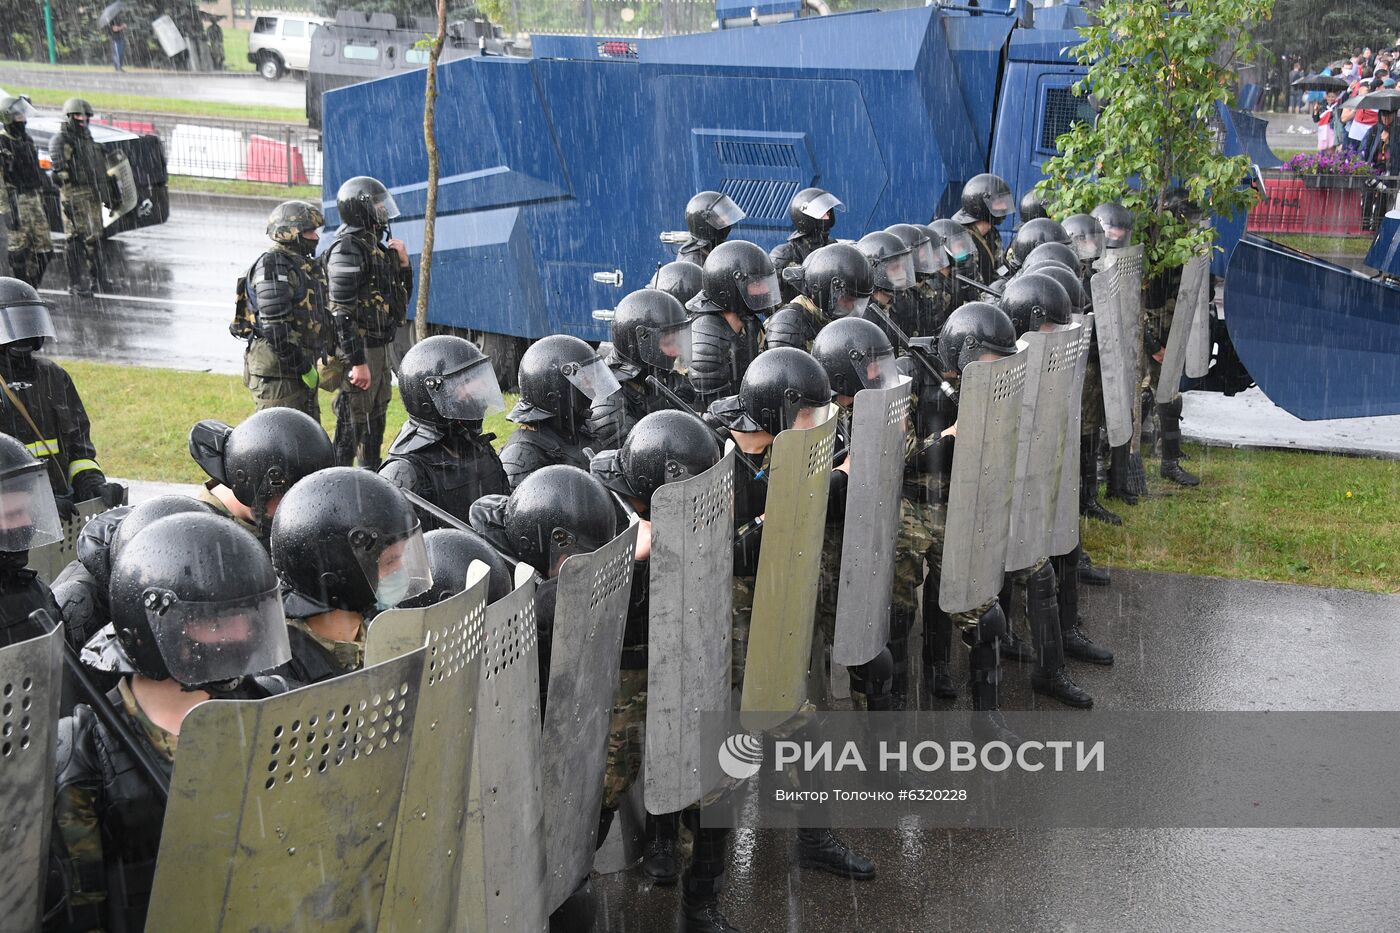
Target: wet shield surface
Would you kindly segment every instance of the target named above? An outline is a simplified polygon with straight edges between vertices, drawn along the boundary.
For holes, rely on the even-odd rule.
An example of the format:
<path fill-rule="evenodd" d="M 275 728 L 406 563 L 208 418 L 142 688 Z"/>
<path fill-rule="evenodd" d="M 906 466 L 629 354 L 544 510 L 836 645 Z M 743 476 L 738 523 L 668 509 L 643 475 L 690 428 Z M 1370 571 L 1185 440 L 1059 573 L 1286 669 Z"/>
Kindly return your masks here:
<path fill-rule="evenodd" d="M 546 708 L 543 717 L 542 752 L 547 873 L 545 906 L 552 913 L 587 875 L 592 864 L 602 797 L 612 706 L 618 689 L 620 656 L 629 600 L 637 528 L 634 524 L 593 553 L 572 555 L 564 563 L 559 576 Z"/>
<path fill-rule="evenodd" d="M 1013 355 L 993 361 L 969 363 L 963 374 L 945 529 L 939 597 L 939 605 L 948 614 L 976 609 L 999 594 L 1006 560 L 1017 451 L 1017 439 L 1028 354 L 1024 348 Z"/>
<path fill-rule="evenodd" d="M 545 882 L 544 813 L 541 765 L 538 652 L 534 572 L 522 563 L 516 570 L 514 591 L 486 607 L 475 723 L 475 735 L 458 915 L 458 930 L 541 931 L 548 925 L 544 890 Z"/>
<path fill-rule="evenodd" d="M 78 513 L 74 518 L 62 520 L 63 540 L 44 545 L 29 551 L 28 568 L 35 571 L 41 580 L 51 584 L 68 564 L 76 558 L 76 546 L 78 535 L 89 520 L 108 509 L 101 499 L 94 499 L 76 504 Z"/>
<path fill-rule="evenodd" d="M 1199 379 L 1205 377 L 1209 371 L 1212 351 L 1211 324 L 1212 283 L 1208 274 L 1202 287 L 1197 301 L 1183 369 L 1186 376 L 1191 379 Z"/>
<path fill-rule="evenodd" d="M 176 756 L 149 913 L 159 929 L 221 931 L 340 931 L 372 928 L 380 913 L 412 743 L 425 651 L 420 649 L 390 661 L 269 699 L 253 701 L 212 701 L 197 706 L 185 719 Z"/>
<path fill-rule="evenodd" d="M 1115 265 L 1093 275 L 1090 282 L 1093 301 L 1093 335 L 1098 347 L 1106 430 L 1110 446 L 1118 447 L 1130 442 L 1133 429 L 1133 408 L 1137 394 L 1138 345 L 1131 342 L 1131 326 L 1124 291 L 1127 286 L 1121 277 L 1119 267 Z"/>
<path fill-rule="evenodd" d="M 728 710 L 730 701 L 733 550 L 733 453 L 699 476 L 661 486 L 652 496 L 652 544 L 649 573 L 649 607 L 647 708 L 644 775 L 646 809 L 655 814 L 681 811 L 718 786 L 722 779 L 715 751 L 702 741 L 700 714 Z"/>
<path fill-rule="evenodd" d="M 1050 539 L 1055 519 L 1066 447 L 1070 405 L 1079 406 L 1079 395 L 1070 398 L 1078 360 L 1082 326 L 1071 324 L 1059 331 L 1027 333 L 1023 338 L 1028 345 L 1025 380 L 1018 431 L 1014 486 L 1005 566 L 1008 571 L 1030 567 L 1038 559 L 1050 555 Z"/>
<path fill-rule="evenodd" d="M 833 405 L 824 422 L 814 428 L 781 432 L 773 444 L 765 509 L 765 521 L 753 605 L 741 701 L 744 726 L 753 729 L 775 728 L 796 713 L 805 701 L 830 474 L 832 470 L 836 421 Z"/>
<path fill-rule="evenodd" d="M 0 649 L 0 852 L 6 853 L 6 869 L 0 873 L 0 930 L 22 933 L 39 929 L 48 859 L 55 774 L 55 744 L 61 693 L 62 625 L 43 635 Z"/>
<path fill-rule="evenodd" d="M 1082 414 L 1081 407 L 1082 392 L 1093 329 L 1096 325 L 1097 313 L 1090 315 L 1073 315 L 1074 323 L 1082 324 L 1067 414 L 1066 444 L 1054 519 L 1052 526 L 1049 555 L 1056 556 L 1069 553 L 1079 543 L 1080 529 L 1079 494 Z"/>
<path fill-rule="evenodd" d="M 476 561 L 468 571 L 468 589 L 424 609 L 415 634 L 412 624 L 381 626 L 382 615 L 371 624 L 366 641 L 366 663 L 372 665 L 423 645 L 425 651 L 418 695 L 417 719 L 379 924 L 380 931 L 437 931 L 451 933 L 458 928 L 458 899 L 463 871 L 482 868 L 462 865 L 487 586 L 487 566 Z M 411 616 L 385 620 L 410 622 Z"/>
<path fill-rule="evenodd" d="M 1158 384 L 1154 389 L 1157 404 L 1166 404 L 1175 400 L 1179 395 L 1191 338 L 1197 321 L 1199 305 L 1204 303 L 1209 285 L 1209 256 L 1196 256 L 1187 262 L 1183 269 L 1169 334 L 1162 362 Z"/>
<path fill-rule="evenodd" d="M 855 395 L 850 450 L 851 470 L 843 530 L 839 586 L 832 660 L 850 667 L 866 663 L 882 651 L 888 639 L 894 564 L 894 546 L 897 537 L 905 447 L 910 405 L 910 381 L 905 377 L 900 385 L 884 389 L 863 389 Z"/>

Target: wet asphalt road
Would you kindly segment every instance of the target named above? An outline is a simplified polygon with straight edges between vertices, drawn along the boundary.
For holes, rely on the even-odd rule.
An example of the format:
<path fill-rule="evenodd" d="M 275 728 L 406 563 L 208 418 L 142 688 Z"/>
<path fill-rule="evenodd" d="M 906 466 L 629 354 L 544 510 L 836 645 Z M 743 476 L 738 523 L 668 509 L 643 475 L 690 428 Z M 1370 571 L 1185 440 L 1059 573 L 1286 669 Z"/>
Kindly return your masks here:
<path fill-rule="evenodd" d="M 170 97 L 196 101 L 249 104 L 303 109 L 305 102 L 305 85 L 299 78 L 289 75 L 276 82 L 269 82 L 254 74 L 196 74 L 148 69 L 128 70 L 120 74 L 110 71 L 25 68 L 7 66 L 0 70 L 0 86 L 43 87 L 61 87 L 78 91 L 99 91 L 139 96 Z"/>
<path fill-rule="evenodd" d="M 947 930 L 1126 931 L 1395 931 L 1400 921 L 1400 830 L 1200 830 L 952 831 L 911 826 L 898 831 L 844 831 L 841 836 L 877 861 L 881 873 L 874 882 L 850 882 L 793 867 L 789 854 L 794 833 L 776 830 L 737 833 L 723 907 L 728 917 L 747 933 L 865 931 L 888 933 Z M 1103 709 L 1262 710 L 1400 710 L 1400 598 L 1341 591 L 1119 570 L 1109 589 L 1083 589 L 1086 628 L 1117 651 L 1117 664 L 1105 669 L 1071 662 L 1072 674 Z M 652 887 L 636 868 L 599 878 L 607 931 L 673 931 L 678 890 Z M 1005 669 L 1008 710 L 1033 707 L 1028 668 L 1012 664 Z"/>

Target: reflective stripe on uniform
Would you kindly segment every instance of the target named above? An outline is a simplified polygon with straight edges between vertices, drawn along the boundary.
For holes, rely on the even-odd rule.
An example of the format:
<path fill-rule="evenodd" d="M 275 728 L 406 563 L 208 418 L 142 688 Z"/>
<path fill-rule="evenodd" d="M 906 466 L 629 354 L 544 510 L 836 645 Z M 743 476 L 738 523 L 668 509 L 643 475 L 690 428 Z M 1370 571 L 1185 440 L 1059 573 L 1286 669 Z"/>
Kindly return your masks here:
<path fill-rule="evenodd" d="M 47 439 L 28 443 L 24 445 L 27 450 L 36 457 L 53 455 L 57 455 L 60 449 L 59 444 L 57 439 Z"/>
<path fill-rule="evenodd" d="M 70 482 L 80 473 L 90 470 L 101 470 L 100 466 L 95 460 L 87 459 L 81 459 L 71 462 L 68 468 L 68 479 Z"/>

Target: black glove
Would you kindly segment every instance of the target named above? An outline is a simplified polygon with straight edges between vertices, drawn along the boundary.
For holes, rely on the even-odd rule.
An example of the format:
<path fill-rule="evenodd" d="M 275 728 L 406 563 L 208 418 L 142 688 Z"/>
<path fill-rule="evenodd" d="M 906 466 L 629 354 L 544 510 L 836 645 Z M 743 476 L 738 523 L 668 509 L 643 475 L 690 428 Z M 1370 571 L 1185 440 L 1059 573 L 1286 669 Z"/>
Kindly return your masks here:
<path fill-rule="evenodd" d="M 76 477 L 74 483 L 74 496 L 77 502 L 100 498 L 107 508 L 114 508 L 124 503 L 126 496 L 126 488 L 119 483 L 109 482 L 100 470 L 86 470 Z"/>
<path fill-rule="evenodd" d="M 76 518 L 78 514 L 77 505 L 73 495 L 69 494 L 55 494 L 55 500 L 60 519 L 67 521 Z"/>

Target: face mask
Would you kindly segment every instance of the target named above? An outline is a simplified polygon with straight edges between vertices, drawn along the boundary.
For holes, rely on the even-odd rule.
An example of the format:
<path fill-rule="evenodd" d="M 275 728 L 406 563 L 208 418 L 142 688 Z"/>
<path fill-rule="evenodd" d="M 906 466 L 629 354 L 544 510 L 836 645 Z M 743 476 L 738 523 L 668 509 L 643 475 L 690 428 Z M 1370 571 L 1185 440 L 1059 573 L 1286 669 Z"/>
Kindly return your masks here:
<path fill-rule="evenodd" d="M 405 599 L 409 588 L 410 578 L 407 570 L 401 569 L 380 578 L 379 586 L 376 591 L 376 603 L 378 608 L 382 610 L 392 608 Z"/>
<path fill-rule="evenodd" d="M 22 570 L 28 565 L 28 551 L 20 551 L 14 552 L 0 551 L 0 573 L 8 574 Z"/>

